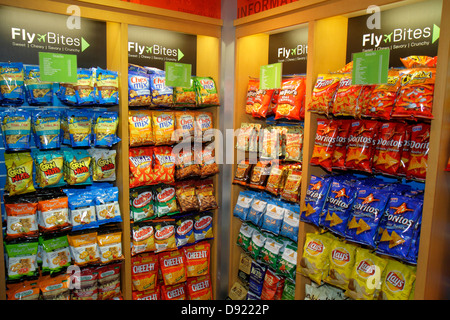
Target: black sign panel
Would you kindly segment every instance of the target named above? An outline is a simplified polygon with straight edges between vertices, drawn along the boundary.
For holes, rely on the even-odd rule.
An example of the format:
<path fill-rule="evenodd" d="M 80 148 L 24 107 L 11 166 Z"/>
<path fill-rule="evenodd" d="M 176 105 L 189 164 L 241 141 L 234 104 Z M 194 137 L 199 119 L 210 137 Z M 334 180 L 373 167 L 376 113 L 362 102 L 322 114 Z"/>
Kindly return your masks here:
<path fill-rule="evenodd" d="M 79 18 L 80 20 L 79 29 L 71 29 L 74 17 L 63 15 L 23 9 L 4 6 L 0 6 L 0 61 L 11 61 L 20 62 L 28 64 L 39 64 L 39 57 L 38 52 L 50 52 L 77 55 L 77 66 L 85 68 L 94 67 L 99 67 L 106 68 L 106 23 L 83 18 Z"/>
<path fill-rule="evenodd" d="M 128 62 L 134 64 L 144 66 L 155 67 L 164 70 L 164 63 L 167 61 L 184 63 L 192 65 L 192 72 L 194 76 L 196 72 L 197 40 L 197 36 L 170 31 L 136 26 L 128 26 Z"/>
<path fill-rule="evenodd" d="M 367 22 L 372 14 L 351 18 L 348 21 L 347 63 L 351 61 L 353 53 L 386 49 L 390 49 L 390 67 L 403 67 L 400 58 L 412 55 L 419 55 L 436 56 L 438 48 L 442 0 L 433 0 L 409 5 L 380 12 L 380 29 L 368 29 Z"/>
<path fill-rule="evenodd" d="M 306 73 L 307 55 L 308 33 L 308 28 L 302 28 L 298 29 L 276 34 L 269 35 L 269 64 L 281 62 L 283 63 L 283 75 Z"/>

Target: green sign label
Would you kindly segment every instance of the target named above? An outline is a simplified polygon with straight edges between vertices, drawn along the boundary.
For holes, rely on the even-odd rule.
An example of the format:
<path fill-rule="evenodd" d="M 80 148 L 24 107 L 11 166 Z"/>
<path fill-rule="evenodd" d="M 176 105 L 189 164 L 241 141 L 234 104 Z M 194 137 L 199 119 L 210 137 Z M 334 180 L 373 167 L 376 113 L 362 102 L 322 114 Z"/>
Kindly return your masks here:
<path fill-rule="evenodd" d="M 77 55 L 55 53 L 39 52 L 39 56 L 40 76 L 42 81 L 47 82 L 77 83 Z"/>
<path fill-rule="evenodd" d="M 282 70 L 282 63 L 276 63 L 272 64 L 266 65 L 260 67 L 260 89 L 276 89 L 281 88 Z"/>
<path fill-rule="evenodd" d="M 171 87 L 191 87 L 191 74 L 192 66 L 189 64 L 169 62 L 165 62 L 165 66 L 166 86 Z"/>
<path fill-rule="evenodd" d="M 390 51 L 391 50 L 387 49 L 380 50 L 367 52 L 355 53 L 353 56 L 353 63 L 352 84 L 366 85 L 387 83 L 388 78 L 389 60 Z"/>

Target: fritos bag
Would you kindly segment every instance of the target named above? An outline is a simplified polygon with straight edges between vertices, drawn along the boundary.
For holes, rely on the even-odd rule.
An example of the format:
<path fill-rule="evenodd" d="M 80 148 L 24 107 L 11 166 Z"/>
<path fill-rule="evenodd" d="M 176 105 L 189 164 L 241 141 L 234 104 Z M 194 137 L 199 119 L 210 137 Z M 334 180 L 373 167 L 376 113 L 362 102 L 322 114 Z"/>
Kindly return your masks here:
<path fill-rule="evenodd" d="M 162 275 L 165 285 L 167 286 L 185 282 L 187 279 L 185 263 L 185 257 L 179 250 L 175 250 L 170 252 L 165 252 L 158 255 L 159 262 Z"/>
<path fill-rule="evenodd" d="M 308 106 L 308 111 L 328 115 L 330 111 L 331 106 L 335 93 L 337 90 L 341 79 L 344 75 L 337 73 L 333 74 L 327 73 L 329 74 L 319 74 L 315 84 L 311 98 L 311 101 Z"/>
<path fill-rule="evenodd" d="M 360 95 L 362 89 L 362 85 L 352 85 L 352 73 L 346 74 L 340 79 L 339 86 L 335 94 L 334 99 L 332 103 L 331 109 L 331 113 L 335 116 L 345 116 L 360 117 L 361 113 L 361 108 L 358 103 L 358 99 Z"/>
<path fill-rule="evenodd" d="M 302 115 L 303 101 L 305 94 L 305 77 L 292 77 L 294 78 L 283 79 L 282 82 L 281 89 L 279 92 L 275 114 L 275 119 L 280 119 L 282 118 L 290 120 L 302 120 Z"/>

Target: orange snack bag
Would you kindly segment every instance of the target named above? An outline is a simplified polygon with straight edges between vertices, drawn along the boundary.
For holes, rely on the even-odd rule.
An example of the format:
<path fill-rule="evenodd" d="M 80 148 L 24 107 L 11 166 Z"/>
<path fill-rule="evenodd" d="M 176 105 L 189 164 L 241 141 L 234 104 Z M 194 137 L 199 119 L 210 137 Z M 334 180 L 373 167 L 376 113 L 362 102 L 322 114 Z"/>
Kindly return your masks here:
<path fill-rule="evenodd" d="M 189 300 L 213 300 L 210 276 L 206 274 L 206 276 L 197 277 L 193 278 L 188 278 L 187 283 L 187 288 L 188 296 Z"/>
<path fill-rule="evenodd" d="M 259 89 L 259 79 L 254 78 L 250 78 L 248 84 L 245 113 L 246 113 L 251 115 L 253 112 L 253 108 L 258 89 Z"/>
<path fill-rule="evenodd" d="M 142 147 L 138 148 L 129 148 L 129 163 L 130 177 L 129 175 L 130 183 L 130 188 L 146 185 L 154 184 L 155 180 L 155 175 L 154 175 L 152 166 L 153 162 L 153 147 Z"/>
<path fill-rule="evenodd" d="M 290 120 L 301 120 L 301 117 L 303 105 L 303 101 L 305 94 L 305 77 L 295 77 L 291 78 L 285 79 L 282 82 L 282 86 L 279 92 L 277 101 L 277 105 L 275 113 L 275 119 L 280 119 L 282 118 Z"/>
<path fill-rule="evenodd" d="M 337 91 L 340 81 L 344 74 L 337 74 L 328 73 L 326 74 L 319 74 L 315 84 L 311 98 L 311 101 L 308 106 L 308 111 L 328 115 L 336 91 Z"/>
<path fill-rule="evenodd" d="M 157 111 L 152 111 L 152 124 L 153 134 L 155 145 L 165 145 L 173 143 L 172 138 L 175 128 L 175 112 Z"/>
<path fill-rule="evenodd" d="M 133 289 L 139 291 L 153 290 L 157 288 L 157 284 L 159 263 L 157 256 L 153 254 L 146 253 L 141 255 L 133 257 L 132 260 L 132 275 Z"/>
<path fill-rule="evenodd" d="M 187 277 L 194 277 L 201 276 L 209 274 L 210 266 L 210 242 L 201 242 L 203 243 L 196 244 L 188 247 L 184 247 L 182 250 L 184 254 L 186 261 L 186 267 Z"/>
<path fill-rule="evenodd" d="M 178 250 L 173 250 L 175 251 L 165 252 L 160 254 L 159 257 L 160 267 L 164 282 L 165 286 L 173 285 L 184 282 L 188 279 L 187 278 L 185 264 L 185 256 Z"/>
<path fill-rule="evenodd" d="M 360 117 L 361 113 L 361 108 L 358 103 L 358 99 L 360 95 L 362 89 L 362 85 L 352 85 L 352 74 L 345 74 L 340 80 L 339 86 L 333 100 L 331 111 L 334 116 L 345 116 Z"/>
<path fill-rule="evenodd" d="M 155 182 L 160 183 L 173 183 L 175 179 L 175 158 L 172 152 L 172 147 L 166 146 L 161 146 L 153 148 L 154 160 L 154 164 L 153 173 Z"/>
<path fill-rule="evenodd" d="M 152 127 L 152 112 L 149 110 L 129 110 L 128 120 L 129 126 L 129 142 L 130 146 L 134 146 L 147 145 L 154 144 L 153 132 Z"/>

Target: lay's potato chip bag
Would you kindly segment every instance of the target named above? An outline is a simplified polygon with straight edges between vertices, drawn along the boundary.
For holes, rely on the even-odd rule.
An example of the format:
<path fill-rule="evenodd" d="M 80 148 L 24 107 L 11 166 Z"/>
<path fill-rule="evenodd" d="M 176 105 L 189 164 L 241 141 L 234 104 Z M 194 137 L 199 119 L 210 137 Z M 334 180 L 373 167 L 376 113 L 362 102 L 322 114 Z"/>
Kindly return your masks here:
<path fill-rule="evenodd" d="M 347 242 L 338 240 L 334 240 L 330 252 L 329 257 L 329 261 L 330 265 L 328 274 L 324 280 L 326 282 L 333 285 L 345 290 L 347 288 L 355 261 L 356 246 Z"/>
<path fill-rule="evenodd" d="M 391 259 L 388 263 L 385 270 L 385 276 L 384 276 L 379 297 L 379 299 L 384 300 L 408 300 L 413 289 L 416 277 L 415 268 L 411 266 L 402 263 L 396 260 Z"/>

